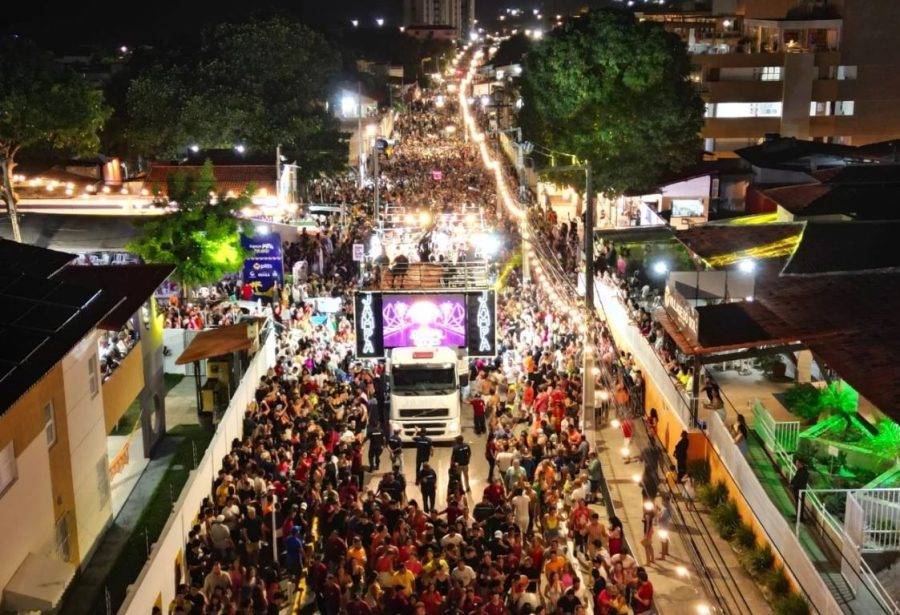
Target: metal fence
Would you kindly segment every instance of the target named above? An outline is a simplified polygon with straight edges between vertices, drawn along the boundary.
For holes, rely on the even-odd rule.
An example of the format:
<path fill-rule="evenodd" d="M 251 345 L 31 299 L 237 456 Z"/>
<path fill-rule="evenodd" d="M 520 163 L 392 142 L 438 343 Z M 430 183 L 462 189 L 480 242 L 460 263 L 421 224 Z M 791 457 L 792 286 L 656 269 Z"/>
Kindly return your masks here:
<path fill-rule="evenodd" d="M 800 428 L 799 421 L 778 422 L 774 420 L 769 411 L 756 399 L 753 405 L 753 429 L 759 436 L 766 448 L 773 457 L 780 471 L 788 480 L 792 479 L 796 471 L 792 454 L 797 450 L 797 445 Z"/>

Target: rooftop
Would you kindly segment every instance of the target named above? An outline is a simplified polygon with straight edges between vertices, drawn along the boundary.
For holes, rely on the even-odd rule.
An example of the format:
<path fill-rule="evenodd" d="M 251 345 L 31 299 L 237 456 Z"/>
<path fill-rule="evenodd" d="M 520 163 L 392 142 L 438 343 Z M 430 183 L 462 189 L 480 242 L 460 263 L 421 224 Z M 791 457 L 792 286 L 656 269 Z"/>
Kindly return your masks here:
<path fill-rule="evenodd" d="M 131 265 L 85 266 L 70 265 L 61 271 L 57 277 L 64 281 L 89 287 L 97 287 L 113 296 L 120 297 L 120 304 L 97 325 L 101 328 L 116 331 L 122 328 L 125 324 L 175 269 L 174 265 L 153 265 L 133 264 Z"/>
<path fill-rule="evenodd" d="M 7 274 L 0 282 L 0 334 L 5 342 L 0 348 L 0 415 L 11 406 L 96 327 L 119 329 L 173 269 L 169 266 L 157 266 L 109 267 L 90 268 L 69 265 L 76 256 L 31 245 L 0 239 L 0 257 L 6 265 Z"/>
<path fill-rule="evenodd" d="M 806 225 L 801 242 L 784 268 L 782 275 L 812 275 L 836 273 L 888 272 L 892 270 L 900 270 L 900 252 L 894 248 L 900 231 L 900 221 L 888 222 L 816 223 Z"/>
<path fill-rule="evenodd" d="M 811 172 L 811 176 L 818 181 L 811 183 L 770 188 L 763 192 L 766 197 L 792 214 L 805 217 L 812 216 L 840 215 L 859 220 L 900 220 L 900 209 L 897 205 L 900 200 L 900 165 L 852 165 Z"/>
<path fill-rule="evenodd" d="M 762 143 L 736 150 L 736 154 L 754 166 L 764 168 L 779 168 L 791 170 L 802 170 L 809 169 L 813 160 L 817 166 L 833 166 L 845 164 L 849 161 L 862 161 L 867 157 L 855 147 L 847 145 L 810 141 L 787 137 L 774 136 Z"/>

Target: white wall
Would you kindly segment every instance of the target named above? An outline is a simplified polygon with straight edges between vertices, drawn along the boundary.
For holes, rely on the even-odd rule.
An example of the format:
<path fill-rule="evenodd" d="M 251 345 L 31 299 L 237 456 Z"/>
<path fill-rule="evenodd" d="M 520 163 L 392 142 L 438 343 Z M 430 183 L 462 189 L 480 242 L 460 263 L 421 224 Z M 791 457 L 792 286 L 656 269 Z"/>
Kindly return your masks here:
<path fill-rule="evenodd" d="M 51 478 L 46 439 L 42 431 L 24 451 L 16 451 L 18 479 L 0 498 L 0 530 L 2 534 L 2 544 L 0 560 L 0 588 L 5 587 L 29 552 L 44 555 L 55 556 L 55 524 L 51 486 Z"/>
<path fill-rule="evenodd" d="M 102 388 L 98 382 L 98 393 L 91 398 L 88 374 L 88 362 L 92 356 L 97 356 L 97 339 L 99 334 L 95 332 L 85 338 L 67 354 L 62 363 L 68 426 L 72 476 L 75 499 L 75 513 L 77 524 L 77 534 L 80 556 L 83 563 L 112 517 L 107 479 L 105 495 L 101 490 L 99 466 L 108 467 Z"/>

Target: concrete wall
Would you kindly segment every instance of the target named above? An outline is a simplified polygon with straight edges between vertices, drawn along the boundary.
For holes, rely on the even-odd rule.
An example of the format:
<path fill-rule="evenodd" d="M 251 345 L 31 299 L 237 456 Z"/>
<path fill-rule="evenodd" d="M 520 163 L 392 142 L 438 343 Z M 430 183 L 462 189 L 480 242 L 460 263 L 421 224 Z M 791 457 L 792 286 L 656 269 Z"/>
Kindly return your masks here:
<path fill-rule="evenodd" d="M 104 410 L 105 394 L 91 395 L 88 379 L 88 363 L 91 357 L 98 357 L 97 334 L 93 333 L 80 342 L 62 361 L 66 399 L 68 437 L 71 479 L 74 492 L 74 509 L 80 553 L 79 561 L 86 561 L 112 517 L 109 494 L 108 463 L 106 440 L 107 431 Z M 126 360 L 135 355 L 140 362 L 140 352 L 132 352 Z M 138 371 L 137 378 L 143 379 Z"/>
<path fill-rule="evenodd" d="M 55 521 L 53 500 L 51 490 L 51 473 L 46 441 L 42 432 L 22 449 L 16 448 L 18 479 L 0 498 L 0 525 L 3 529 L 2 552 L 0 559 L 0 588 L 5 587 L 29 552 L 55 557 Z"/>

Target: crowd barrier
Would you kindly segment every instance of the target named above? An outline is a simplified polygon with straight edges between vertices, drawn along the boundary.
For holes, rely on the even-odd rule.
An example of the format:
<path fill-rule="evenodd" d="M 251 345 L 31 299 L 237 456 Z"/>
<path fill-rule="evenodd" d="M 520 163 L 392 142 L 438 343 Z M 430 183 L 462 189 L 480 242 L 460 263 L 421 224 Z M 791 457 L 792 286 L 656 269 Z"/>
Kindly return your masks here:
<path fill-rule="evenodd" d="M 595 298 L 603 313 L 608 327 L 618 347 L 629 351 L 644 371 L 646 379 L 656 384 L 669 410 L 678 417 L 684 429 L 691 428 L 691 414 L 689 400 L 676 386 L 653 349 L 636 326 L 632 323 L 624 306 L 617 296 L 615 289 L 604 283 L 595 285 Z"/>
<path fill-rule="evenodd" d="M 183 557 L 188 534 L 198 515 L 202 501 L 211 494 L 212 486 L 233 439 L 243 437 L 243 421 L 247 405 L 255 399 L 255 393 L 259 380 L 275 362 L 276 336 L 270 331 L 267 338 L 251 361 L 216 429 L 215 433 L 204 455 L 196 468 L 190 475 L 157 542 L 153 545 L 147 561 L 135 582 L 129 587 L 124 601 L 118 611 L 119 615 L 148 615 L 157 604 L 165 610 L 175 595 L 177 579 L 175 570 L 184 570 Z"/>

